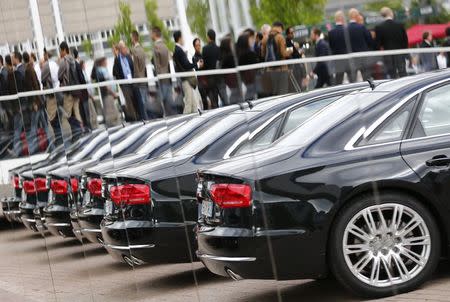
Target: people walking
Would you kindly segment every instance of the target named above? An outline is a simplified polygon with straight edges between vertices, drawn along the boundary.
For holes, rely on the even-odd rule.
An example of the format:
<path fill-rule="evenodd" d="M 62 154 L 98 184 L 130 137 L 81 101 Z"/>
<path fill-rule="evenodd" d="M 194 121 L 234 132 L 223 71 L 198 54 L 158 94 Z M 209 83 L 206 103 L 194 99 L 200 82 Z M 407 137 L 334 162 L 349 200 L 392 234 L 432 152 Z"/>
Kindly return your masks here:
<path fill-rule="evenodd" d="M 117 46 L 118 50 L 117 56 L 115 57 L 113 69 L 113 75 L 116 80 L 129 80 L 133 78 L 134 72 L 134 66 L 132 58 L 129 53 L 127 47 L 123 41 L 120 41 Z M 119 85 L 122 92 L 124 99 L 124 108 L 125 118 L 127 122 L 138 121 L 138 116 L 136 110 L 133 86 L 132 84 Z"/>
<path fill-rule="evenodd" d="M 404 25 L 394 21 L 394 15 L 393 10 L 387 7 L 383 7 L 380 12 L 382 17 L 384 18 L 384 21 L 375 27 L 375 36 L 377 48 L 381 50 L 389 50 L 404 49 L 408 48 L 408 37 Z M 384 63 L 386 71 L 391 79 L 407 76 L 405 55 L 394 55 L 392 56 L 384 56 Z"/>
<path fill-rule="evenodd" d="M 343 55 L 348 54 L 349 44 L 349 38 L 346 31 L 345 24 L 345 16 L 344 12 L 339 10 L 335 14 L 335 27 L 329 31 L 328 36 L 329 44 L 331 51 L 332 55 Z M 338 85 L 343 83 L 344 79 L 344 75 L 346 74 L 349 82 L 355 82 L 355 76 L 352 72 L 349 60 L 345 59 L 340 60 L 336 60 L 334 63 L 335 74 L 334 75 L 334 83 Z"/>
<path fill-rule="evenodd" d="M 166 45 L 162 39 L 162 33 L 160 27 L 152 27 L 151 37 L 153 42 L 153 63 L 155 70 L 156 75 L 169 74 L 170 72 L 170 67 L 169 63 L 170 55 L 169 51 Z M 157 82 L 159 99 L 161 100 L 162 104 L 163 111 L 165 116 L 169 116 L 176 113 L 176 109 L 173 98 L 173 94 L 171 82 L 171 79 L 162 79 Z"/>
<path fill-rule="evenodd" d="M 239 66 L 243 66 L 258 63 L 259 57 L 251 48 L 252 43 L 251 38 L 248 33 L 244 33 L 239 36 L 236 46 L 236 53 L 238 58 L 238 62 Z M 245 85 L 246 89 L 245 100 L 253 100 L 257 97 L 256 84 L 256 70 L 245 70 L 240 73 L 242 81 Z"/>
<path fill-rule="evenodd" d="M 326 56 L 330 55 L 330 48 L 327 42 L 323 39 L 321 30 L 317 28 L 314 28 L 311 33 L 311 39 L 315 44 L 315 53 L 316 57 Z M 331 79 L 329 71 L 328 62 L 317 62 L 317 63 L 313 71 L 314 74 L 317 75 L 317 82 L 315 88 L 321 88 L 326 85 L 331 87 Z"/>
<path fill-rule="evenodd" d="M 140 44 L 140 37 L 138 31 L 134 30 L 131 35 L 132 46 L 131 53 L 133 59 L 134 67 L 134 78 L 147 78 L 147 70 L 146 68 L 147 56 L 144 49 Z M 138 112 L 140 120 L 148 120 L 147 111 L 146 111 L 148 96 L 148 83 L 139 83 L 135 84 L 136 98 Z"/>
<path fill-rule="evenodd" d="M 184 72 L 193 71 L 196 65 L 190 62 L 189 62 L 188 58 L 184 49 L 184 42 L 181 31 L 175 31 L 173 35 L 176 44 L 175 49 L 173 56 L 175 67 L 175 72 Z M 181 80 L 182 89 L 184 97 L 184 107 L 183 112 L 184 114 L 197 112 L 198 108 L 197 100 L 194 89 L 196 89 L 198 84 L 196 77 L 182 77 Z M 203 67 L 203 63 L 199 63 L 199 67 Z"/>
<path fill-rule="evenodd" d="M 301 59 L 303 54 L 299 44 L 299 43 L 294 41 L 294 28 L 289 26 L 286 30 L 286 45 L 287 49 L 292 49 L 292 54 L 290 59 Z M 304 89 L 304 85 L 306 77 L 306 69 L 304 64 L 296 64 L 294 65 L 290 65 L 290 69 L 292 70 L 294 78 L 297 84 L 296 86 L 302 90 Z"/>

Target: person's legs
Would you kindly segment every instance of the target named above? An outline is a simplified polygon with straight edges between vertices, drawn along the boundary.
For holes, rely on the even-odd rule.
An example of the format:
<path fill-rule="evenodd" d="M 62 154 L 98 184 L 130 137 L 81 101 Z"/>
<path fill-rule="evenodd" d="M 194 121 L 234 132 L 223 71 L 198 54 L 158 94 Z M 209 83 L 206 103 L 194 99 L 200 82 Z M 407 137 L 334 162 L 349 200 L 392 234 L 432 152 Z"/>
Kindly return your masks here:
<path fill-rule="evenodd" d="M 192 87 L 188 81 L 182 81 L 182 87 L 184 94 L 184 107 L 183 114 L 187 114 L 195 112 L 191 109 L 194 108 L 195 101 L 194 96 L 194 92 Z"/>
<path fill-rule="evenodd" d="M 394 57 L 395 63 L 395 64 L 399 77 L 403 77 L 407 76 L 406 65 L 405 55 L 399 55 Z"/>
<path fill-rule="evenodd" d="M 122 85 L 121 88 L 123 95 L 125 99 L 125 104 L 124 109 L 125 117 L 127 122 L 135 121 L 137 120 L 137 116 L 136 111 L 134 104 L 134 97 L 132 87 L 129 85 Z"/>
<path fill-rule="evenodd" d="M 139 105 L 141 106 L 140 109 L 140 111 L 142 115 L 141 117 L 145 120 L 149 120 L 149 116 L 147 114 L 146 107 L 148 100 L 148 87 L 145 83 L 145 85 L 139 87 L 139 93 L 141 97 L 141 101 Z"/>
<path fill-rule="evenodd" d="M 23 125 L 22 116 L 20 112 L 16 112 L 14 115 L 13 120 L 14 133 L 13 140 L 13 149 L 15 153 L 18 157 L 22 155 L 22 147 L 21 138 L 20 138 L 23 127 Z"/>

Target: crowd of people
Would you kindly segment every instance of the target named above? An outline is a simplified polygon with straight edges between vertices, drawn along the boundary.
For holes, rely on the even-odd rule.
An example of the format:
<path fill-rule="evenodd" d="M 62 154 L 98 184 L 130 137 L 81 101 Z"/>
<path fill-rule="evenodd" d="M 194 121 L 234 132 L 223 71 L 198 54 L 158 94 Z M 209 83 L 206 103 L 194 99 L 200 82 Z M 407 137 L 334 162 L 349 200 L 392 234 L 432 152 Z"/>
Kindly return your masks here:
<path fill-rule="evenodd" d="M 100 106 L 95 101 L 96 91 L 89 89 L 74 90 L 28 97 L 2 102 L 0 106 L 0 119 L 2 123 L 0 154 L 9 153 L 15 156 L 38 153 L 63 142 L 77 139 L 83 132 L 98 128 L 98 112 L 102 115 L 106 126 L 118 125 L 124 120 L 128 122 L 147 120 L 169 115 L 194 113 L 201 109 L 211 109 L 271 95 L 280 95 L 293 92 L 373 78 L 398 78 L 408 74 L 408 70 L 425 71 L 446 67 L 450 59 L 449 54 L 426 53 L 416 57 L 405 55 L 333 60 L 314 64 L 279 64 L 275 67 L 248 70 L 220 75 L 177 77 L 176 83 L 168 76 L 158 79 L 155 90 L 150 89 L 148 83 L 122 84 L 118 87 L 102 85 L 99 91 Z M 347 15 L 342 11 L 335 12 L 335 27 L 324 34 L 319 28 L 313 28 L 309 38 L 314 46 L 312 53 L 303 42 L 295 39 L 295 29 L 278 22 L 263 25 L 259 32 L 247 29 L 235 37 L 229 33 L 218 42 L 214 30 L 208 30 L 204 46 L 198 37 L 191 42 L 196 53 L 190 59 L 185 49 L 185 42 L 181 31 L 173 32 L 175 47 L 172 53 L 163 39 L 161 28 L 155 27 L 151 29 L 152 50 L 151 69 L 155 76 L 171 74 L 171 61 L 176 73 L 231 68 L 259 63 L 302 58 L 310 54 L 317 56 L 339 55 L 376 50 L 391 50 L 408 48 L 408 37 L 403 25 L 395 21 L 393 11 L 386 7 L 380 11 L 384 21 L 370 30 L 366 28 L 363 15 L 356 9 L 350 9 Z M 97 58 L 89 76 L 86 70 L 86 64 L 79 58 L 77 49 L 71 50 L 65 41 L 59 45 L 59 58 L 53 59 L 51 53 L 44 50 L 43 58 L 38 61 L 35 54 L 16 51 L 4 58 L 0 55 L 0 95 L 14 95 L 20 92 L 34 91 L 89 83 L 140 78 L 147 78 L 148 55 L 136 30 L 131 35 L 132 47 L 128 48 L 122 40 L 113 47 L 114 61 L 110 75 L 107 57 Z M 424 32 L 421 47 L 433 47 L 432 33 Z M 447 31 L 448 38 L 442 46 L 450 46 L 450 27 Z"/>

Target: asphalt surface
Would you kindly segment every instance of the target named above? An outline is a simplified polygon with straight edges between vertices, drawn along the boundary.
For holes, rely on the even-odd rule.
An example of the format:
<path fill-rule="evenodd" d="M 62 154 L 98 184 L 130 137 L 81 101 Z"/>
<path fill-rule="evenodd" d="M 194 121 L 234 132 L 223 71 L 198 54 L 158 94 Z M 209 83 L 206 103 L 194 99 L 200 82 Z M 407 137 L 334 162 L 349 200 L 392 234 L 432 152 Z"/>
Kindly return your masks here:
<path fill-rule="evenodd" d="M 263 302 L 270 301 L 360 301 L 347 292 L 334 280 L 302 280 L 278 282 L 274 281 L 246 280 L 237 282 L 211 274 L 199 263 L 160 265 L 148 265 L 133 269 L 121 263 L 117 263 L 97 244 L 81 244 L 76 240 L 35 234 L 19 225 L 11 225 L 0 218 L 0 301 L 4 302 L 15 301 L 25 302 L 42 301 L 109 301 L 218 301 L 222 302 L 235 301 Z M 450 301 L 450 264 L 442 262 L 434 279 L 417 291 L 385 300 L 386 301 Z"/>

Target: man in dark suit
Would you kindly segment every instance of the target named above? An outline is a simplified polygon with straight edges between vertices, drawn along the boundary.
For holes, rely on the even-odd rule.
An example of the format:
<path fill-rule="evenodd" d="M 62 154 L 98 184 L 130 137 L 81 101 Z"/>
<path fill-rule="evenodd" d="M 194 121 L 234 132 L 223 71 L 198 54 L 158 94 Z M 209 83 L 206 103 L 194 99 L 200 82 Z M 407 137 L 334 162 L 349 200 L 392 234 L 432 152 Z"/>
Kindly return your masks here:
<path fill-rule="evenodd" d="M 370 33 L 364 25 L 358 23 L 360 16 L 359 10 L 353 8 L 349 10 L 349 23 L 347 27 L 350 45 L 351 52 L 362 52 L 369 51 L 373 41 Z M 355 70 L 360 70 L 360 71 L 364 80 L 368 79 L 371 73 L 369 69 L 369 65 L 366 58 L 359 58 L 355 59 L 354 58 Z"/>
<path fill-rule="evenodd" d="M 403 25 L 393 20 L 394 18 L 394 14 L 392 10 L 386 6 L 381 9 L 381 16 L 386 20 L 375 27 L 376 43 L 377 47 L 382 50 L 387 50 L 404 49 L 408 48 L 408 39 L 406 31 Z M 384 63 L 386 67 L 387 74 L 393 79 L 406 76 L 406 64 L 404 55 L 398 55 L 396 56 L 384 56 Z"/>
<path fill-rule="evenodd" d="M 207 34 L 208 43 L 203 47 L 202 52 L 203 59 L 204 65 L 203 70 L 212 70 L 216 69 L 220 60 L 220 50 L 216 43 L 216 34 L 214 30 L 210 29 Z M 223 101 L 223 102 L 228 103 L 228 98 L 227 98 L 225 85 L 222 76 L 209 76 L 207 84 L 206 91 L 211 103 L 211 108 L 217 108 L 218 106 L 219 94 Z"/>
<path fill-rule="evenodd" d="M 132 79 L 134 74 L 134 67 L 131 55 L 128 53 L 128 49 L 123 41 L 121 41 L 117 44 L 119 52 L 115 58 L 113 68 L 113 76 L 118 80 L 128 79 Z M 135 100 L 133 92 L 133 85 L 128 84 L 124 85 L 120 85 L 123 95 L 125 99 L 125 103 L 124 110 L 126 121 L 134 121 L 138 120 L 138 115 L 136 111 Z"/>
<path fill-rule="evenodd" d="M 346 33 L 345 22 L 345 14 L 341 11 L 337 11 L 335 15 L 335 28 L 329 31 L 328 35 L 330 48 L 333 55 L 340 55 L 347 54 L 349 47 L 348 38 Z M 334 84 L 342 84 L 345 72 L 350 82 L 354 82 L 354 76 L 352 75 L 350 65 L 348 60 L 339 60 L 335 62 L 335 69 Z"/>
<path fill-rule="evenodd" d="M 445 47 L 450 47 L 450 26 L 446 28 L 446 39 L 443 44 L 442 46 Z M 447 52 L 447 66 L 450 67 L 450 52 Z"/>
<path fill-rule="evenodd" d="M 318 62 L 314 68 L 313 73 L 317 75 L 317 82 L 315 88 L 320 88 L 326 86 L 324 85 L 331 86 L 331 78 L 329 73 L 328 62 Z M 316 57 L 327 56 L 331 54 L 330 48 L 328 44 L 321 36 L 321 32 L 319 28 L 314 28 L 311 33 L 311 40 L 316 43 L 315 53 Z"/>

